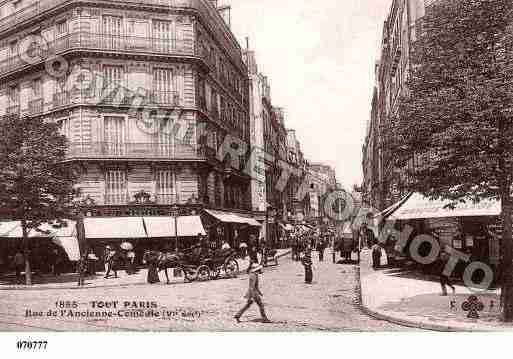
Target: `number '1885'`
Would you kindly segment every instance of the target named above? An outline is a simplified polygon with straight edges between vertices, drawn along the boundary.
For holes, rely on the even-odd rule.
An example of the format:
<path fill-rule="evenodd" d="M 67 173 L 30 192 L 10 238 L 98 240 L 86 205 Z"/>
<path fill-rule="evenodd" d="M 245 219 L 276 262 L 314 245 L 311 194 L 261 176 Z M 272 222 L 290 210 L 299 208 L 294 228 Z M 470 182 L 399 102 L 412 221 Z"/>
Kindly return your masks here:
<path fill-rule="evenodd" d="M 20 350 L 45 350 L 47 347 L 48 342 L 46 340 L 40 341 L 30 341 L 22 340 L 24 341 L 19 340 L 18 342 L 17 340 L 17 349 Z"/>

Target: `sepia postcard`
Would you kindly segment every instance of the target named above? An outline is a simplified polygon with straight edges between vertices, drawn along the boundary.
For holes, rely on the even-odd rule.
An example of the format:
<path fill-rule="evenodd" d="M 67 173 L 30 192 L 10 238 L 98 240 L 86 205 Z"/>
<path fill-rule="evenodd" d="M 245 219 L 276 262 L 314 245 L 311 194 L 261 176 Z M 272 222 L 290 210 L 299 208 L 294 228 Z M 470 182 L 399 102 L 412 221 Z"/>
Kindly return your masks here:
<path fill-rule="evenodd" d="M 17 334 L 16 351 L 44 351 L 48 345 L 45 332 L 293 332 L 456 332 L 511 331 L 513 323 L 513 141 L 513 1 L 509 0 L 257 0 L 0 0 L 0 333 L 38 332 L 32 336 Z"/>

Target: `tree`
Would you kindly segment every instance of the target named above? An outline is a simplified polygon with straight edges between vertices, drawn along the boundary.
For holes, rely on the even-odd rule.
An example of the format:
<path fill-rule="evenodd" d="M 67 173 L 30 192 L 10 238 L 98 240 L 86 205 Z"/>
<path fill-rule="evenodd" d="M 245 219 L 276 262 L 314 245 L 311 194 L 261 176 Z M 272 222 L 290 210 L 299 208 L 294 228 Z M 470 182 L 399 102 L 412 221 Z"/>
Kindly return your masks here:
<path fill-rule="evenodd" d="M 500 199 L 502 204 L 503 238 L 501 247 L 503 279 L 502 283 L 503 317 L 504 321 L 513 321 L 513 254 L 511 222 L 512 206 L 511 190 L 512 174 L 513 142 L 509 140 L 513 133 L 512 120 L 513 98 L 513 74 L 512 67 L 513 2 L 509 0 L 453 0 L 439 2 L 428 9 L 425 16 L 417 26 L 417 38 L 411 52 L 411 67 L 406 85 L 407 91 L 400 101 L 398 114 L 382 124 L 384 149 L 389 152 L 396 168 L 402 168 L 408 178 L 402 189 L 420 192 L 433 199 L 450 199 L 452 206 L 459 202 L 471 201 L 478 202 L 484 199 Z"/>
<path fill-rule="evenodd" d="M 13 219 L 21 221 L 23 236 L 23 249 L 25 258 L 26 284 L 31 286 L 30 246 L 28 233 L 33 229 L 37 230 L 42 223 L 62 222 L 64 218 L 70 218 L 72 211 L 72 203 L 78 193 L 74 187 L 75 175 L 70 165 L 64 164 L 67 145 L 65 137 L 59 134 L 58 124 L 46 122 L 39 118 L 11 116 L 0 121 L 0 206 L 11 210 Z"/>

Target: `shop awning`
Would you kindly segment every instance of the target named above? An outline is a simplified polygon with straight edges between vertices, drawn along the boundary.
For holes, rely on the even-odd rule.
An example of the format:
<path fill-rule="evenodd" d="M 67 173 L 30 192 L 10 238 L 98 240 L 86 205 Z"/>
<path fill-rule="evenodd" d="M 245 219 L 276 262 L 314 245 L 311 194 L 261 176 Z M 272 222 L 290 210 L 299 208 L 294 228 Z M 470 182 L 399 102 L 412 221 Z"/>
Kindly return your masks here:
<path fill-rule="evenodd" d="M 143 219 L 145 227 L 146 228 L 148 237 L 156 238 L 175 237 L 175 221 L 173 217 L 144 217 Z M 177 218 L 177 233 L 179 237 L 194 237 L 199 234 L 206 235 L 203 225 L 199 216 L 182 216 Z"/>
<path fill-rule="evenodd" d="M 407 201 L 411 194 L 408 194 L 399 201 L 390 206 L 382 211 L 374 215 L 373 218 L 384 219 L 394 212 L 396 210 L 403 204 Z"/>
<path fill-rule="evenodd" d="M 454 209 L 444 207 L 451 202 L 447 200 L 431 200 L 423 195 L 418 193 L 414 193 L 395 210 L 388 218 L 392 220 L 402 220 L 419 219 L 436 218 L 486 216 L 499 216 L 501 212 L 501 206 L 499 201 L 491 200 L 483 200 L 476 204 L 470 199 L 464 203 L 458 203 Z"/>
<path fill-rule="evenodd" d="M 294 229 L 294 227 L 293 226 L 289 224 L 285 224 L 279 223 L 280 226 L 286 231 L 293 231 Z"/>
<path fill-rule="evenodd" d="M 230 212 L 217 211 L 213 210 L 205 210 L 205 212 L 214 217 L 220 221 L 226 223 L 247 224 L 251 226 L 260 227 L 261 225 L 259 222 L 252 218 L 242 216 L 238 214 Z"/>
<path fill-rule="evenodd" d="M 75 222 L 67 220 L 65 226 L 56 227 L 46 223 L 42 224 L 39 228 L 39 231 L 34 229 L 30 230 L 29 237 L 34 238 L 50 238 L 53 243 L 63 248 L 70 261 L 76 261 L 80 259 L 79 245 L 76 236 Z M 7 238 L 17 238 L 21 239 L 23 237 L 21 225 L 21 221 L 13 221 L 9 222 L 4 222 L 0 223 L 0 237 Z"/>
<path fill-rule="evenodd" d="M 87 239 L 120 239 L 143 238 L 148 237 L 144 228 L 142 217 L 123 217 L 93 218 L 88 217 L 84 219 L 85 234 Z"/>

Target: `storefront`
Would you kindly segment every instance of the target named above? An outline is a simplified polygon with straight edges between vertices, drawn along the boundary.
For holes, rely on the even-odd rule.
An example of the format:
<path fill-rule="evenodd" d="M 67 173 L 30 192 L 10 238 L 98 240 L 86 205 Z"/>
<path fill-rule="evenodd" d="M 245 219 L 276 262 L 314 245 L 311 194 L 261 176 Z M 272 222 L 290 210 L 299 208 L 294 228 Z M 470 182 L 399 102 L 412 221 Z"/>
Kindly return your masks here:
<path fill-rule="evenodd" d="M 468 255 L 471 261 L 479 261 L 495 266 L 498 262 L 499 236 L 493 230 L 497 223 L 498 218 L 501 212 L 500 202 L 492 200 L 484 200 L 478 203 L 469 200 L 464 203 L 457 203 L 454 208 L 449 208 L 449 200 L 432 200 L 418 193 L 413 193 L 388 213 L 386 221 L 396 221 L 399 230 L 407 225 L 413 228 L 412 237 L 417 234 L 430 234 L 438 240 L 441 248 L 450 247 Z M 461 272 L 465 264 L 461 262 L 456 272 Z"/>
<path fill-rule="evenodd" d="M 237 213 L 215 210 L 204 210 L 202 218 L 210 240 L 216 243 L 216 245 L 219 249 L 223 240 L 227 240 L 228 244 L 233 248 L 239 248 L 241 242 L 248 242 L 249 236 L 253 234 L 258 240 L 260 237 L 260 230 L 262 225 L 254 219 Z"/>

